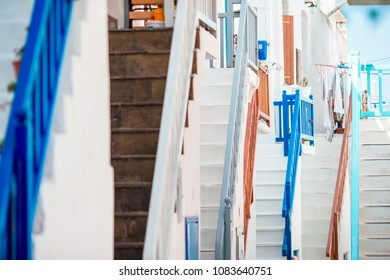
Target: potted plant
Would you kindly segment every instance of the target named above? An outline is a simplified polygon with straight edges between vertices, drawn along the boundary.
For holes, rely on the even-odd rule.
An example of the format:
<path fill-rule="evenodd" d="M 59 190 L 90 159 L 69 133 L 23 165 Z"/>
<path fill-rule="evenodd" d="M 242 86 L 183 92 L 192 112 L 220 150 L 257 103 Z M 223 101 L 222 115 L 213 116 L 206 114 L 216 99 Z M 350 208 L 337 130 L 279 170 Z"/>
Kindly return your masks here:
<path fill-rule="evenodd" d="M 18 77 L 20 68 L 21 61 L 23 54 L 24 50 L 24 46 L 22 47 L 14 50 L 16 57 L 12 62 L 16 78 Z M 16 85 L 16 81 L 11 81 L 7 86 L 7 90 L 9 93 L 13 93 L 15 91 Z"/>

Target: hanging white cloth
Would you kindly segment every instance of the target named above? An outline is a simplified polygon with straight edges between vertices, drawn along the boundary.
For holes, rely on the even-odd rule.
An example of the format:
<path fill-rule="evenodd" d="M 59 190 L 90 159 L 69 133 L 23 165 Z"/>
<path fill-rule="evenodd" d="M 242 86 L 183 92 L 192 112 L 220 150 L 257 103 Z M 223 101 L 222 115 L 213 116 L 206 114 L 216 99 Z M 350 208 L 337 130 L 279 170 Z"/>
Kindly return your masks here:
<path fill-rule="evenodd" d="M 338 73 L 336 73 L 335 81 L 334 98 L 334 112 L 339 114 L 343 114 L 344 113 L 342 101 L 341 82 L 340 74 Z"/>
<path fill-rule="evenodd" d="M 335 76 L 336 72 L 335 69 L 326 67 L 326 68 L 320 67 L 320 75 L 318 81 L 318 83 L 322 92 L 322 98 L 324 102 L 324 111 L 323 124 L 326 130 L 325 137 L 329 142 L 332 142 L 334 134 L 334 127 L 333 104 L 333 90 L 336 86 L 335 85 Z"/>

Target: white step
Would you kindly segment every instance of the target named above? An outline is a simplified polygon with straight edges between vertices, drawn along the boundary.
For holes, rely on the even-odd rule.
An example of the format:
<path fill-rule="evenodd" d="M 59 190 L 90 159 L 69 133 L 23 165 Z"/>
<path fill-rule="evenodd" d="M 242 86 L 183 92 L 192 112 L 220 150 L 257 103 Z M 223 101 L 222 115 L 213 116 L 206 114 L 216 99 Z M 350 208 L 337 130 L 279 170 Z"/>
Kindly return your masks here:
<path fill-rule="evenodd" d="M 368 255 L 364 255 L 360 254 L 359 259 L 360 260 L 390 260 L 390 254 L 382 254 Z"/>
<path fill-rule="evenodd" d="M 328 235 L 328 233 L 322 232 L 320 233 L 306 233 L 302 235 L 302 245 L 307 248 L 312 247 L 319 247 L 323 248 L 325 243 L 325 247 L 327 245 Z"/>
<path fill-rule="evenodd" d="M 307 170 L 309 171 L 315 168 L 331 168 L 338 169 L 339 161 L 339 156 L 306 156 L 302 157 L 302 170 Z"/>
<path fill-rule="evenodd" d="M 205 250 L 200 252 L 200 259 L 203 260 L 215 260 L 215 251 L 213 250 L 208 251 L 210 250 Z"/>
<path fill-rule="evenodd" d="M 373 190 L 375 191 L 361 191 L 360 194 L 360 205 L 378 205 L 376 206 L 383 205 L 390 205 L 390 191 L 379 191 Z"/>
<path fill-rule="evenodd" d="M 282 213 L 282 203 L 283 199 L 276 198 L 272 199 L 256 199 L 256 212 L 264 213 L 268 212 L 275 213 L 279 212 Z"/>
<path fill-rule="evenodd" d="M 319 144 L 315 143 L 315 156 L 324 156 L 339 157 L 340 155 L 341 148 L 341 144 Z M 311 155 L 303 155 L 303 157 L 314 157 Z"/>
<path fill-rule="evenodd" d="M 378 131 L 364 132 L 364 131 L 360 133 L 360 143 L 363 144 L 390 144 L 390 132 L 388 131 Z"/>
<path fill-rule="evenodd" d="M 319 169 L 307 170 L 302 170 L 302 179 L 303 181 L 310 180 L 327 179 L 327 180 L 331 179 L 332 180 L 336 180 L 337 176 L 337 169 L 333 168 L 323 168 Z"/>
<path fill-rule="evenodd" d="M 200 107 L 200 123 L 203 124 L 228 124 L 229 122 L 230 105 L 203 105 L 201 106 Z"/>
<path fill-rule="evenodd" d="M 202 85 L 219 85 L 229 83 L 231 84 L 233 80 L 234 70 L 234 68 L 210 68 L 204 70 L 203 75 Z"/>
<path fill-rule="evenodd" d="M 257 184 L 256 187 L 256 193 L 257 199 L 264 198 L 278 198 L 282 199 L 284 194 L 284 184 L 266 184 L 262 183 L 264 184 Z"/>
<path fill-rule="evenodd" d="M 264 172 L 268 170 L 271 170 L 280 169 L 280 166 L 281 167 L 285 169 L 287 165 L 287 161 L 288 157 L 275 156 L 273 157 L 258 157 L 256 163 L 256 170 L 260 170 Z"/>
<path fill-rule="evenodd" d="M 281 144 L 257 144 L 256 149 L 256 163 L 258 159 L 259 158 L 271 156 L 283 156 L 283 145 Z M 260 138 L 263 136 L 260 134 L 259 133 L 258 138 Z"/>
<path fill-rule="evenodd" d="M 324 219 L 322 220 L 330 219 L 332 206 L 302 206 L 302 217 L 303 221 L 313 219 Z"/>
<path fill-rule="evenodd" d="M 333 180 L 322 179 L 314 180 L 308 180 L 302 181 L 301 189 L 302 193 L 302 194 L 319 193 L 324 193 L 333 194 L 334 192 L 336 181 L 336 177 L 334 177 Z"/>
<path fill-rule="evenodd" d="M 334 194 L 332 193 L 305 193 L 303 194 L 302 195 L 302 206 L 332 206 L 333 204 Z"/>
<path fill-rule="evenodd" d="M 264 185 L 271 184 L 277 184 L 284 185 L 285 183 L 285 175 L 286 171 L 281 169 L 281 170 L 258 171 L 256 171 L 256 177 L 255 175 L 256 181 L 256 185 L 261 184 L 266 184 Z"/>
<path fill-rule="evenodd" d="M 330 214 L 328 219 L 305 219 L 302 223 L 302 232 L 304 232 L 304 234 L 323 234 L 327 235 L 329 230 L 330 222 Z M 304 243 L 306 243 L 306 240 L 303 240 Z"/>
<path fill-rule="evenodd" d="M 286 258 L 282 256 L 282 245 L 280 244 L 274 244 L 270 245 L 257 245 L 256 248 L 256 258 L 259 260 L 285 260 Z"/>
<path fill-rule="evenodd" d="M 332 145 L 330 146 L 337 144 L 341 145 L 342 144 L 343 134 L 334 134 L 334 136 L 332 140 L 332 142 L 330 142 L 326 139 L 324 134 L 317 134 L 315 137 L 315 145 Z"/>
<path fill-rule="evenodd" d="M 227 124 L 201 124 L 200 129 L 200 142 L 203 144 L 225 144 L 227 139 L 227 131 L 228 127 Z"/>
<path fill-rule="evenodd" d="M 387 239 L 381 239 L 377 238 L 379 239 L 360 239 L 360 254 L 365 255 L 385 254 L 390 255 L 390 239 L 386 238 Z"/>
<path fill-rule="evenodd" d="M 200 98 L 200 105 L 230 105 L 231 101 L 231 95 L 232 87 L 231 82 L 230 84 L 220 85 L 214 85 L 202 86 L 202 92 Z"/>
<path fill-rule="evenodd" d="M 202 228 L 201 231 L 202 236 L 201 241 L 201 245 L 200 249 L 203 251 L 204 250 L 215 250 L 216 231 L 216 228 Z"/>
<path fill-rule="evenodd" d="M 360 152 L 360 159 L 390 159 L 390 145 L 361 145 Z"/>
<path fill-rule="evenodd" d="M 390 190 L 390 175 L 388 176 L 364 176 L 360 177 L 360 190 Z"/>
<path fill-rule="evenodd" d="M 201 164 L 200 169 L 200 178 L 201 176 L 200 183 L 203 184 L 222 184 L 223 172 L 224 165 L 222 164 Z"/>
<path fill-rule="evenodd" d="M 265 228 L 257 229 L 256 232 L 256 239 L 262 242 L 260 243 L 262 244 L 275 244 L 279 243 L 284 240 L 283 239 L 284 231 L 284 227 L 280 228 Z"/>
<path fill-rule="evenodd" d="M 285 225 L 285 220 L 282 216 L 280 211 L 273 213 L 263 213 L 257 212 L 256 215 L 256 225 L 258 229 L 265 228 L 271 228 L 284 227 Z"/>
<path fill-rule="evenodd" d="M 360 163 L 360 175 L 390 175 L 390 159 L 381 159 L 377 160 L 361 160 Z"/>
<path fill-rule="evenodd" d="M 381 222 L 380 224 L 376 223 L 372 223 L 368 224 L 367 223 L 363 224 L 360 224 L 360 237 L 363 238 L 371 238 L 375 237 L 376 238 L 390 238 L 390 224 L 388 223 L 382 224 Z"/>
<path fill-rule="evenodd" d="M 209 206 L 211 207 L 201 207 L 201 223 L 202 227 L 210 228 L 211 227 L 216 227 L 218 220 L 219 206 L 214 206 L 216 207 Z"/>
<path fill-rule="evenodd" d="M 223 164 L 225 155 L 226 145 L 224 144 L 201 144 L 200 149 L 200 163 L 203 164 Z"/>
<path fill-rule="evenodd" d="M 213 206 L 217 205 L 217 202 L 220 201 L 221 188 L 221 184 L 202 184 L 201 187 L 201 205 L 204 206 Z"/>
<path fill-rule="evenodd" d="M 327 260 L 330 259 L 326 257 L 326 247 L 302 247 L 302 259 L 305 260 Z"/>
<path fill-rule="evenodd" d="M 388 118 L 369 118 L 367 119 L 362 119 L 360 123 L 360 131 L 380 131 L 389 130 L 390 132 L 390 119 Z"/>
<path fill-rule="evenodd" d="M 386 222 L 390 223 L 390 205 L 386 205 L 388 206 L 376 206 L 364 207 L 360 207 L 360 222 Z"/>

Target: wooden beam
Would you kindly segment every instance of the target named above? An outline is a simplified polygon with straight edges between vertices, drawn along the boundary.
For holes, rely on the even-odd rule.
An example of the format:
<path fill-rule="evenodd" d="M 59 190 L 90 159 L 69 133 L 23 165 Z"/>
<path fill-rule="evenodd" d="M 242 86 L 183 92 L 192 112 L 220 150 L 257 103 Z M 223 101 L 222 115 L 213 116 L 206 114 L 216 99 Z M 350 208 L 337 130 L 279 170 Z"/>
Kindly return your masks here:
<path fill-rule="evenodd" d="M 133 5 L 157 5 L 164 4 L 164 0 L 132 0 L 131 3 Z"/>
<path fill-rule="evenodd" d="M 134 20 L 146 20 L 150 19 L 151 15 L 152 12 L 144 11 L 140 12 L 129 12 L 129 19 Z"/>

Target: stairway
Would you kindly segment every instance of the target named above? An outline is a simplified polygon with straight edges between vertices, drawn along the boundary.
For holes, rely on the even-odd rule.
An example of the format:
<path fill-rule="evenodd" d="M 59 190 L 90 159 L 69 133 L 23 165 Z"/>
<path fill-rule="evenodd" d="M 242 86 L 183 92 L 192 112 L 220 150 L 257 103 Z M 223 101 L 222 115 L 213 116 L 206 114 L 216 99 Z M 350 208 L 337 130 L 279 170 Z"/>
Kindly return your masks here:
<path fill-rule="evenodd" d="M 370 118 L 361 120 L 360 149 L 360 246 L 360 259 L 365 260 L 372 260 L 377 259 L 386 260 L 390 259 L 390 118 Z"/>
<path fill-rule="evenodd" d="M 142 259 L 143 245 L 146 226 L 159 131 L 171 43 L 173 29 L 168 28 L 161 28 L 157 29 L 149 29 L 110 31 L 109 40 L 111 87 L 111 162 L 114 169 L 115 183 L 115 259 Z"/>
<path fill-rule="evenodd" d="M 284 218 L 282 218 L 282 207 L 287 161 L 287 157 L 283 156 L 283 144 L 275 144 L 275 139 L 274 135 L 259 134 L 257 138 L 257 142 L 255 166 L 256 173 L 255 177 L 256 221 L 256 258 L 260 260 L 286 260 L 282 255 L 282 248 L 285 223 Z"/>
<path fill-rule="evenodd" d="M 232 88 L 233 74 L 234 69 L 207 69 L 203 74 L 202 88 L 200 98 L 200 156 L 201 210 L 200 227 L 201 235 L 200 240 L 201 244 L 200 253 L 200 259 L 205 260 L 211 260 L 215 259 L 215 248 L 216 232 L 220 202 L 220 197 L 223 173 L 226 143 L 228 124 L 229 120 L 230 100 Z"/>
<path fill-rule="evenodd" d="M 335 134 L 331 144 L 324 137 L 324 135 L 315 135 L 315 155 L 303 155 L 302 158 L 302 260 L 326 260 L 326 250 L 334 193 L 337 175 L 341 147 L 343 135 L 339 134 Z"/>

